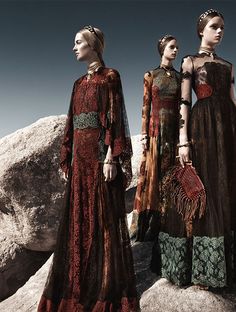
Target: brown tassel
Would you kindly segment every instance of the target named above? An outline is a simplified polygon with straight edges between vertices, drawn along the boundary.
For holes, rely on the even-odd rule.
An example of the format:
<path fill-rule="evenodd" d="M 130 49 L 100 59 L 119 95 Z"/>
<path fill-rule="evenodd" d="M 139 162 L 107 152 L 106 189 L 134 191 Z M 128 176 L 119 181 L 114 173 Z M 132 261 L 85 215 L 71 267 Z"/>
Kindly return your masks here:
<path fill-rule="evenodd" d="M 204 215 L 206 206 L 206 193 L 203 184 L 198 176 L 194 167 L 188 165 L 183 168 L 180 166 L 175 166 L 171 169 L 168 172 L 163 179 L 163 188 L 164 198 L 166 198 L 166 205 L 174 205 L 184 221 L 186 226 L 187 236 L 192 236 L 192 220 L 198 215 L 199 219 Z"/>

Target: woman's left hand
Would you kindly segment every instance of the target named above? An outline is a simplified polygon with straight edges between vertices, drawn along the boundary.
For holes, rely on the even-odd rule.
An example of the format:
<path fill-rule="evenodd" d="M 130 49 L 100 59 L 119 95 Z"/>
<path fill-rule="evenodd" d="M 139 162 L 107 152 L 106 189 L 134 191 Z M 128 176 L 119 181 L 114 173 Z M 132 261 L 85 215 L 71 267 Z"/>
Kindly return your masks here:
<path fill-rule="evenodd" d="M 105 181 L 109 182 L 115 179 L 116 175 L 117 175 L 117 171 L 116 164 L 104 164 L 103 167 L 103 173 L 105 177 Z"/>

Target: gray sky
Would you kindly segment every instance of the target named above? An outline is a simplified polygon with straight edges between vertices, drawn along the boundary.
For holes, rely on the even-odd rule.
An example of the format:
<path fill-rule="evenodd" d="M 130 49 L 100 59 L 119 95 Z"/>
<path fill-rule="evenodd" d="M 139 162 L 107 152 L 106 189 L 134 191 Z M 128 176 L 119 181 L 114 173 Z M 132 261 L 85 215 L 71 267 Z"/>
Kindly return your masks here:
<path fill-rule="evenodd" d="M 236 65 L 236 45 L 235 41 L 236 19 L 236 5 L 234 1 L 197 1 L 192 0 L 184 1 L 77 1 L 22 1 L 0 1 L 0 36 L 1 40 L 0 57 L 0 103 L 1 107 L 0 122 L 0 137 L 26 126 L 45 116 L 53 115 L 66 114 L 68 110 L 69 100 L 73 83 L 76 79 L 85 73 L 86 69 L 85 64 L 77 62 L 72 50 L 75 33 L 85 25 L 90 24 L 100 28 L 105 34 L 106 45 L 104 59 L 108 67 L 116 68 L 120 73 L 122 81 L 129 122 L 132 135 L 139 133 L 141 128 L 141 113 L 143 90 L 143 75 L 146 70 L 157 67 L 160 60 L 156 50 L 157 40 L 167 32 L 177 37 L 179 44 L 179 54 L 174 64 L 177 70 L 184 55 L 195 53 L 199 45 L 199 40 L 196 33 L 196 22 L 198 15 L 211 7 L 220 10 L 225 18 L 225 36 L 216 53 Z"/>

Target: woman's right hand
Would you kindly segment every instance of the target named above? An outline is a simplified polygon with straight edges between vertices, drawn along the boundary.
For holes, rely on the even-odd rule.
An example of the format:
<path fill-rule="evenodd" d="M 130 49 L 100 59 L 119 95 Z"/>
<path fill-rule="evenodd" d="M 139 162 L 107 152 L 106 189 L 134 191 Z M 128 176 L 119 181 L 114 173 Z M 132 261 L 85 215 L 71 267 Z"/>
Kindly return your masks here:
<path fill-rule="evenodd" d="M 141 140 L 143 150 L 146 150 L 147 149 L 147 145 L 148 139 L 147 135 L 142 135 Z"/>
<path fill-rule="evenodd" d="M 67 172 L 63 172 L 63 176 L 65 180 L 67 180 L 69 176 L 69 168 L 65 171 Z"/>
<path fill-rule="evenodd" d="M 184 164 L 190 162 L 189 153 L 189 146 L 181 146 L 183 147 L 179 147 L 179 160 L 183 168 L 186 165 Z"/>

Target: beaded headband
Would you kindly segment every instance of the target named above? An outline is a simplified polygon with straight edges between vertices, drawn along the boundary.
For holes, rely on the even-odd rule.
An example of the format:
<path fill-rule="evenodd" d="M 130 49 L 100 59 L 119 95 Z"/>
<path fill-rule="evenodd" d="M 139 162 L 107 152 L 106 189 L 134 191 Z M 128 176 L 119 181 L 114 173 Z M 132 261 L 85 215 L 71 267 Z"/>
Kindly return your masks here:
<path fill-rule="evenodd" d="M 174 36 L 168 34 L 164 36 L 158 41 L 160 42 L 160 46 L 162 46 L 167 38 L 172 37 Z"/>
<path fill-rule="evenodd" d="M 205 19 L 208 15 L 212 13 L 216 13 L 216 14 L 220 15 L 222 14 L 218 11 L 214 9 L 210 9 L 206 11 L 199 16 L 198 23 L 199 24 L 201 23 L 203 19 Z"/>
<path fill-rule="evenodd" d="M 100 41 L 100 37 L 99 39 L 98 35 L 95 30 L 91 25 L 87 25 L 82 28 L 85 29 L 86 29 L 90 31 L 90 32 L 95 34 Z"/>

